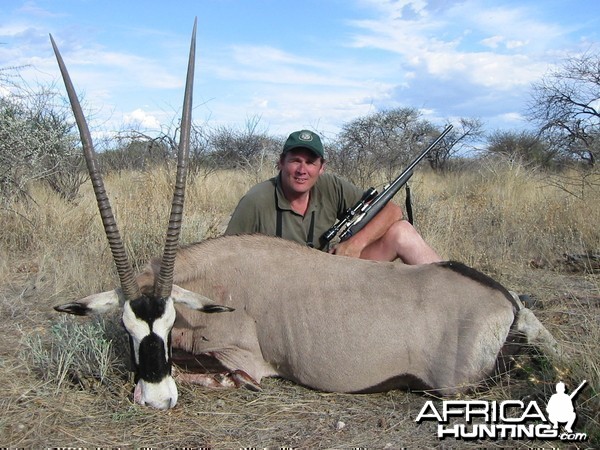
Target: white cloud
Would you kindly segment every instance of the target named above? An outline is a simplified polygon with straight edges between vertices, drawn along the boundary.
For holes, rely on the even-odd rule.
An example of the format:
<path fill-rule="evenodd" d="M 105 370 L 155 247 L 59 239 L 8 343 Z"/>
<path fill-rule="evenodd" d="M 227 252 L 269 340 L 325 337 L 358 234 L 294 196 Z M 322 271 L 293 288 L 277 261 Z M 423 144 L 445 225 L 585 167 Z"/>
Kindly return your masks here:
<path fill-rule="evenodd" d="M 426 18 L 430 17 L 428 11 L 427 12 L 428 1 L 424 0 L 361 0 L 361 3 L 363 3 L 370 8 L 379 10 L 383 16 L 387 17 L 392 20 L 411 18 L 416 16 Z"/>
<path fill-rule="evenodd" d="M 211 120 L 211 124 L 230 123 L 240 122 L 240 118 L 260 115 L 261 122 L 268 125 L 270 131 L 277 134 L 286 134 L 295 129 L 306 128 L 314 129 L 330 134 L 337 132 L 340 123 L 347 122 L 372 111 L 374 103 L 390 97 L 390 93 L 379 87 L 366 85 L 360 88 L 351 89 L 343 87 L 337 88 L 330 86 L 318 87 L 313 85 L 308 89 L 290 89 L 288 85 L 274 84 L 275 85 L 253 86 L 258 92 L 252 96 L 237 97 L 235 103 L 220 100 L 211 103 L 210 108 L 206 114 Z M 199 110 L 196 118 L 201 119 Z"/>
<path fill-rule="evenodd" d="M 63 15 L 50 12 L 49 10 L 41 7 L 34 1 L 28 1 L 23 3 L 23 5 L 19 8 L 19 12 L 30 15 L 36 17 L 49 18 L 59 17 Z"/>
<path fill-rule="evenodd" d="M 536 19 L 539 15 L 531 7 L 510 5 L 511 6 L 490 6 L 474 0 L 458 3 L 453 9 L 453 17 L 463 17 L 467 25 L 476 29 L 481 33 L 493 35 L 510 36 L 513 41 L 538 43 L 541 49 L 563 35 L 564 31 L 559 26 Z"/>
<path fill-rule="evenodd" d="M 515 49 L 527 46 L 529 42 L 530 41 L 513 40 L 511 40 L 506 43 L 506 48 L 509 49 Z"/>
<path fill-rule="evenodd" d="M 388 51 L 398 55 L 401 66 L 408 71 L 418 73 L 424 71 L 443 80 L 454 79 L 490 88 L 505 90 L 529 84 L 543 74 L 547 67 L 537 50 L 529 48 L 534 40 L 538 48 L 551 48 L 551 43 L 560 33 L 558 27 L 536 21 L 526 9 L 517 7 L 490 7 L 475 1 L 452 3 L 449 8 L 423 19 L 427 15 L 423 12 L 414 18 L 406 19 L 399 12 L 390 16 L 382 15 L 376 20 L 372 19 L 351 22 L 358 30 L 353 39 L 353 45 L 360 48 L 374 48 Z M 371 4 L 376 5 L 382 11 L 403 9 L 412 2 L 394 2 L 390 0 L 371 0 Z M 468 44 L 465 36 L 481 36 L 478 43 L 491 50 L 485 51 Z M 453 24 L 460 20 L 463 30 L 456 30 Z M 505 36 L 511 36 L 510 41 Z"/>
<path fill-rule="evenodd" d="M 501 121 L 512 123 L 510 122 L 518 123 L 522 122 L 526 119 L 525 118 L 521 113 L 515 112 L 506 112 L 508 113 L 499 114 L 501 115 L 497 116 Z"/>
<path fill-rule="evenodd" d="M 484 87 L 505 90 L 509 90 L 516 87 L 527 85 L 537 79 L 546 69 L 547 65 L 533 60 L 525 55 L 505 55 L 488 52 L 475 53 L 435 54 L 428 55 L 428 66 L 430 73 L 444 78 L 455 77 Z"/>
<path fill-rule="evenodd" d="M 485 46 L 494 49 L 498 48 L 502 42 L 505 42 L 505 37 L 496 35 L 482 40 L 481 43 Z"/>
<path fill-rule="evenodd" d="M 30 29 L 30 25 L 20 23 L 12 23 L 4 24 L 0 25 L 0 36 L 7 37 L 13 37 L 23 33 Z"/>
<path fill-rule="evenodd" d="M 138 126 L 143 129 L 150 130 L 156 130 L 160 129 L 160 123 L 158 119 L 154 116 L 138 108 L 130 113 L 125 115 L 124 118 L 125 124 L 136 127 Z"/>
<path fill-rule="evenodd" d="M 204 68 L 208 64 L 212 73 L 221 79 L 254 82 L 262 84 L 277 84 L 299 86 L 313 85 L 317 86 L 356 87 L 364 83 L 364 72 L 368 69 L 368 65 L 357 67 L 338 61 L 326 61 L 316 58 L 308 58 L 276 48 L 267 46 L 238 45 L 231 48 L 229 55 L 220 54 L 218 61 L 212 63 L 205 63 Z M 342 72 L 339 67 L 345 67 Z"/>
<path fill-rule="evenodd" d="M 121 74 L 126 77 L 124 81 L 130 85 L 140 84 L 144 87 L 152 89 L 170 89 L 179 88 L 184 85 L 184 75 L 180 74 L 174 74 L 163 62 L 135 56 L 130 54 L 113 52 L 100 52 L 95 55 L 96 59 L 96 64 L 100 64 L 106 66 L 107 70 L 116 73 L 120 73 L 116 69 L 122 70 Z"/>
<path fill-rule="evenodd" d="M 268 46 L 236 45 L 214 55 L 204 56 L 203 67 L 208 77 L 217 77 L 208 83 L 212 86 L 220 85 L 220 91 L 210 91 L 211 100 L 198 111 L 213 123 L 219 123 L 260 114 L 261 120 L 268 124 L 272 132 L 286 134 L 291 130 L 305 127 L 331 133 L 338 130 L 340 124 L 352 120 L 373 110 L 374 105 L 389 101 L 398 83 L 402 83 L 402 73 L 398 73 L 397 68 L 385 61 L 356 61 L 351 54 L 328 59 L 312 54 L 308 56 Z M 227 105 L 231 99 L 236 105 Z"/>

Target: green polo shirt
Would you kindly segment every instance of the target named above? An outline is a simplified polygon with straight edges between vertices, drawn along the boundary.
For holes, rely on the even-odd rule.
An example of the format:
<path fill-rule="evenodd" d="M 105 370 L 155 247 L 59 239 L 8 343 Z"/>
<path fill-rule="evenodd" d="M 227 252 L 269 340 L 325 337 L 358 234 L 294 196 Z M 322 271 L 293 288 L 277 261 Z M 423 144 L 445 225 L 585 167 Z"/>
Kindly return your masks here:
<path fill-rule="evenodd" d="M 313 228 L 313 241 L 314 247 L 322 250 L 326 247 L 319 239 L 344 213 L 348 209 L 358 202 L 363 194 L 362 190 L 345 180 L 334 175 L 326 173 L 321 175 L 311 190 L 309 206 L 304 216 L 292 210 L 290 203 L 285 197 L 281 188 L 281 182 L 279 176 L 258 184 L 251 188 L 238 204 L 225 231 L 226 235 L 259 233 L 273 236 L 277 236 L 277 224 L 278 210 L 281 222 L 281 237 L 304 244 L 308 244 L 311 228 Z"/>

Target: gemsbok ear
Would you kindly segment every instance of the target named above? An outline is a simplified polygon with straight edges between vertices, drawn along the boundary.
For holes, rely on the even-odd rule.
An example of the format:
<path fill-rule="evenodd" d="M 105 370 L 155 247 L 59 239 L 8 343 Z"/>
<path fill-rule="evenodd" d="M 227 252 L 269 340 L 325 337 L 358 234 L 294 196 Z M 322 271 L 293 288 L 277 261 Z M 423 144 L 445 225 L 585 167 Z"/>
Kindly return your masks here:
<path fill-rule="evenodd" d="M 59 312 L 69 313 L 75 315 L 84 316 L 92 314 L 103 314 L 116 309 L 125 302 L 121 289 L 116 289 L 109 291 L 91 295 L 80 300 L 62 305 L 55 306 L 54 309 Z"/>
<path fill-rule="evenodd" d="M 228 312 L 234 311 L 234 308 L 216 304 L 210 299 L 197 293 L 187 290 L 176 285 L 172 286 L 171 296 L 174 302 L 185 305 L 189 308 L 207 313 Z"/>

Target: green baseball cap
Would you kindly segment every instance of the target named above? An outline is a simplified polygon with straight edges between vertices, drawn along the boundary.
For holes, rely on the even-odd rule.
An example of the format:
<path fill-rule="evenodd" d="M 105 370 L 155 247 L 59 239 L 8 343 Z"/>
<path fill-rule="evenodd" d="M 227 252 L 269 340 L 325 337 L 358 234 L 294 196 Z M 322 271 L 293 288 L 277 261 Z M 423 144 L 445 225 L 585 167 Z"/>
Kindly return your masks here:
<path fill-rule="evenodd" d="M 321 158 L 324 158 L 324 152 L 322 143 L 320 138 L 317 134 L 307 130 L 300 130 L 290 134 L 284 145 L 283 150 L 284 154 L 296 148 L 305 148 L 311 151 Z"/>

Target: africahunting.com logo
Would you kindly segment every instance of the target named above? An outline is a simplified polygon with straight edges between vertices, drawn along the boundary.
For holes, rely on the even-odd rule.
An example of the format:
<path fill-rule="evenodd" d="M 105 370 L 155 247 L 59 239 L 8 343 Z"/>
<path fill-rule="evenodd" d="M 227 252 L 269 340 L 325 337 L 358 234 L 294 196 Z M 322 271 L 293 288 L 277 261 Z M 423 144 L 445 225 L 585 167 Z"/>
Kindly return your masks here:
<path fill-rule="evenodd" d="M 415 420 L 418 424 L 427 421 L 438 421 L 437 436 L 441 439 L 451 438 L 460 439 L 535 439 L 573 441 L 587 441 L 587 434 L 574 432 L 573 427 L 577 418 L 573 401 L 586 383 L 585 379 L 571 394 L 565 393 L 565 384 L 561 382 L 556 384 L 556 393 L 551 396 L 544 409 L 536 401 L 524 402 L 519 400 L 495 401 L 471 400 L 466 401 L 448 400 L 442 402 L 441 408 L 436 408 L 434 401 L 427 401 Z"/>

